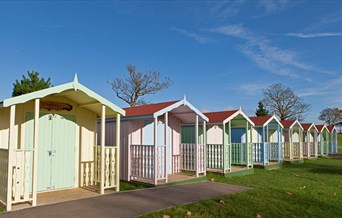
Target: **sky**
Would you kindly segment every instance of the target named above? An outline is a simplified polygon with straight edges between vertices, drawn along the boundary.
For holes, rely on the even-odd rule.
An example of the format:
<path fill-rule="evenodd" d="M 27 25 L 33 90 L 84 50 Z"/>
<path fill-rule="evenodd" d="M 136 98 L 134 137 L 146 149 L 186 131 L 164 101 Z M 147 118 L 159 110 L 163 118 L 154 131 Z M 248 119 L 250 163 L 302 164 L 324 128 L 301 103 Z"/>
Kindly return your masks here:
<path fill-rule="evenodd" d="M 249 1 L 245 0 L 231 1 L 159 1 L 0 1 L 0 100 L 11 97 L 13 83 L 28 71 L 37 70 L 42 78 L 50 77 L 53 85 L 57 85 L 72 81 L 76 72 L 79 82 L 121 107 L 129 106 L 117 97 L 108 82 L 117 77 L 127 76 L 126 65 L 133 64 L 141 71 L 157 70 L 164 77 L 169 77 L 173 82 L 172 87 L 153 95 L 144 96 L 146 101 L 152 103 L 181 99 L 185 96 L 196 107 L 202 111 L 215 111 L 242 108 L 248 115 L 253 116 L 258 102 L 263 96 L 263 90 L 273 83 L 281 83 L 290 88 L 307 103 L 313 105 L 305 117 L 305 121 L 321 122 L 317 119 L 321 110 L 327 107 L 342 107 L 342 2 L 326 0 L 305 1 L 273 0 Z"/>

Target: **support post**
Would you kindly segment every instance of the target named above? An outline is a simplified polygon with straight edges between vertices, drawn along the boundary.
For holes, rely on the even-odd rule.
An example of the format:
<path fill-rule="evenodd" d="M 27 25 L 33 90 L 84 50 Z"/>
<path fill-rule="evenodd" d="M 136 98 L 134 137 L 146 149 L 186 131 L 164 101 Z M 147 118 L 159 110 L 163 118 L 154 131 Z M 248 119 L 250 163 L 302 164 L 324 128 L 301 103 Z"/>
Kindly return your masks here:
<path fill-rule="evenodd" d="M 228 163 L 228 168 L 230 173 L 232 171 L 231 167 L 232 157 L 232 150 L 231 135 L 231 121 L 229 121 L 228 124 L 228 131 L 229 135 L 228 140 L 228 148 L 229 152 L 228 161 L 229 161 Z"/>
<path fill-rule="evenodd" d="M 245 158 L 246 166 L 248 169 L 250 164 L 249 161 L 249 148 L 248 144 L 249 146 L 248 139 L 248 130 L 249 124 L 247 120 L 246 122 L 246 134 L 245 132 L 246 136 L 246 140 L 245 138 L 246 142 L 246 149 L 245 153 L 246 157 Z"/>
<path fill-rule="evenodd" d="M 310 151 L 311 152 L 310 146 L 311 144 L 311 132 L 309 131 L 307 131 L 307 137 L 306 135 L 307 141 L 306 139 L 307 143 L 307 158 L 310 159 L 311 155 Z"/>
<path fill-rule="evenodd" d="M 300 127 L 298 133 L 299 134 L 298 139 L 299 137 L 299 145 L 300 159 L 303 159 L 303 145 L 302 147 L 303 139 L 303 131 Z"/>
<path fill-rule="evenodd" d="M 121 126 L 120 121 L 121 123 L 120 117 L 121 117 L 119 113 L 117 113 L 116 118 L 116 153 L 116 157 L 115 164 L 116 162 L 115 176 L 116 174 L 115 181 L 116 187 L 115 189 L 118 193 L 120 190 L 120 145 L 120 130 Z M 130 153 L 127 154 L 130 156 Z"/>
<path fill-rule="evenodd" d="M 104 170 L 105 164 L 105 158 L 104 160 L 105 154 L 105 118 L 106 110 L 105 105 L 102 105 L 101 120 L 101 163 L 101 173 L 100 190 L 100 194 L 104 194 L 104 188 L 105 174 Z"/>
<path fill-rule="evenodd" d="M 292 143 L 292 129 L 289 129 L 288 134 L 289 132 L 289 160 L 292 161 L 293 160 L 292 149 L 293 144 Z"/>
<path fill-rule="evenodd" d="M 198 120 L 198 116 L 196 113 L 195 129 L 195 169 L 196 177 L 200 176 L 197 174 L 199 174 L 198 171 L 198 127 L 199 123 Z"/>
<path fill-rule="evenodd" d="M 39 138 L 38 140 L 39 132 L 39 117 L 40 103 L 40 99 L 35 99 L 34 118 L 34 127 L 33 146 L 33 150 L 34 154 L 33 159 L 32 186 L 32 198 L 33 196 L 32 206 L 36 206 L 37 202 L 37 177 L 38 157 L 38 148 L 39 148 L 38 144 Z"/>
<path fill-rule="evenodd" d="M 227 173 L 226 172 L 226 159 L 229 157 L 226 157 L 226 151 L 225 147 L 227 138 L 226 135 L 226 125 L 227 124 L 223 123 L 223 147 L 222 151 L 223 150 L 222 156 L 223 162 L 223 174 Z"/>
<path fill-rule="evenodd" d="M 9 211 L 11 210 L 12 206 L 12 187 L 13 169 L 13 165 L 12 167 L 13 161 L 15 140 L 15 134 L 14 136 L 15 126 L 15 116 L 16 106 L 14 105 L 13 104 L 10 108 L 10 123 L 9 127 L 8 154 L 8 168 L 7 187 L 7 195 L 6 210 Z"/>
<path fill-rule="evenodd" d="M 154 167 L 153 165 L 154 169 L 154 185 L 157 185 L 157 181 L 158 167 L 158 162 L 157 155 L 158 157 L 157 148 L 157 141 L 158 137 L 157 135 L 158 121 L 158 117 L 155 117 L 154 120 Z"/>
<path fill-rule="evenodd" d="M 314 135 L 314 153 L 315 157 L 318 157 L 318 136 L 317 138 L 318 133 L 317 130 L 315 130 Z"/>
<path fill-rule="evenodd" d="M 278 153 L 278 161 L 281 162 L 282 160 L 282 129 L 280 125 L 278 125 L 278 150 L 279 148 Z"/>
<path fill-rule="evenodd" d="M 165 182 L 168 183 L 168 174 L 171 173 L 172 170 L 170 169 L 173 167 L 172 160 L 172 155 L 170 151 L 171 151 L 169 140 L 169 134 L 170 132 L 168 130 L 168 112 L 166 112 L 165 115 L 165 121 L 164 128 L 165 126 L 164 132 L 164 136 L 165 136 L 164 140 L 165 148 L 164 166 L 165 176 Z M 171 162 L 171 166 L 170 167 L 170 162 Z M 171 160 L 170 161 L 166 161 L 169 160 Z"/>
<path fill-rule="evenodd" d="M 207 151 L 206 153 L 207 146 L 206 131 L 206 122 L 204 119 L 203 124 L 203 129 L 202 127 L 203 133 L 203 143 L 204 147 L 203 150 L 204 148 L 203 153 L 203 164 L 204 176 L 206 176 L 206 157 Z"/>

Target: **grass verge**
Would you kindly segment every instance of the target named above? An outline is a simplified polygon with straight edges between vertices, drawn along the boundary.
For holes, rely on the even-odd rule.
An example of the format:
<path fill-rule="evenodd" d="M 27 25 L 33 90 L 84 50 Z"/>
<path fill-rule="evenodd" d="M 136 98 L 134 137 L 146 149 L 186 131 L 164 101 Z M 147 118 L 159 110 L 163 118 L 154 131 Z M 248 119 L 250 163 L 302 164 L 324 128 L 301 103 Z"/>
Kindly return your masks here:
<path fill-rule="evenodd" d="M 208 174 L 208 178 L 215 178 L 215 181 L 232 184 L 252 187 L 255 188 L 246 192 L 232 195 L 227 195 L 208 200 L 205 200 L 185 205 L 173 207 L 157 212 L 142 216 L 143 217 L 161 217 L 166 214 L 172 217 L 186 217 L 187 211 L 191 211 L 191 217 L 257 217 L 258 213 L 262 217 L 342 217 L 342 160 L 335 158 L 320 158 L 317 160 L 306 160 L 304 164 L 297 165 L 289 164 L 284 164 L 283 168 L 275 170 L 271 170 L 255 169 L 255 174 L 238 177 L 227 178 L 216 174 Z M 218 202 L 224 200 L 224 204 Z"/>

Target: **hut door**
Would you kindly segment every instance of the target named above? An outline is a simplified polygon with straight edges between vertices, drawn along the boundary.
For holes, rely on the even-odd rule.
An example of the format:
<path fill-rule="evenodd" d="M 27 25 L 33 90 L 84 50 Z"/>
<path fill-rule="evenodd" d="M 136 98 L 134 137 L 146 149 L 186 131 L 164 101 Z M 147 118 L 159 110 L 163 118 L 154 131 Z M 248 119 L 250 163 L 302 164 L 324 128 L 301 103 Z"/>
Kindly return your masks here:
<path fill-rule="evenodd" d="M 75 166 L 75 133 L 76 129 L 75 120 L 75 116 L 51 114 L 41 114 L 39 121 L 39 130 L 38 153 L 37 191 L 42 191 L 65 188 L 74 186 Z M 25 126 L 26 130 L 26 147 L 33 148 L 33 113 L 27 113 L 26 118 L 27 121 Z"/>

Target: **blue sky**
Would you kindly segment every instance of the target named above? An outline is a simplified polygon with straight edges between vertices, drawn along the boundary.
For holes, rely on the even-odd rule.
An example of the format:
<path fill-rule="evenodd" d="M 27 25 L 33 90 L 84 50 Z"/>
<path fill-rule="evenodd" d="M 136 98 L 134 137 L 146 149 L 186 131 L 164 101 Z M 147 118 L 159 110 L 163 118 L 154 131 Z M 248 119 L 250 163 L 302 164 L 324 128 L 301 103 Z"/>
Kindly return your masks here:
<path fill-rule="evenodd" d="M 242 1 L 67 1 L 46 2 L 40 1 L 0 1 L 0 75 L 0 99 L 11 97 L 12 83 L 28 70 L 36 70 L 44 77 L 51 77 L 52 83 L 56 85 L 73 80 L 74 74 L 78 73 L 79 81 L 91 89 L 122 107 L 128 106 L 116 97 L 107 81 L 126 74 L 126 64 L 133 64 L 143 71 L 154 69 L 173 80 L 172 87 L 155 95 L 146 96 L 145 101 L 154 102 L 181 99 L 185 94 L 190 102 L 203 111 L 214 111 L 242 107 L 249 115 L 253 115 L 258 102 L 262 97 L 262 90 L 272 83 L 281 83 L 290 87 L 307 102 L 313 105 L 305 120 L 318 122 L 317 116 L 324 107 L 342 107 L 342 3 L 338 1 Z"/>

